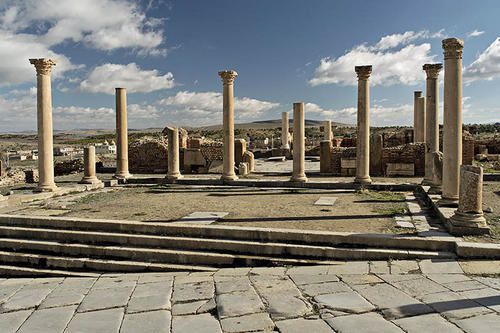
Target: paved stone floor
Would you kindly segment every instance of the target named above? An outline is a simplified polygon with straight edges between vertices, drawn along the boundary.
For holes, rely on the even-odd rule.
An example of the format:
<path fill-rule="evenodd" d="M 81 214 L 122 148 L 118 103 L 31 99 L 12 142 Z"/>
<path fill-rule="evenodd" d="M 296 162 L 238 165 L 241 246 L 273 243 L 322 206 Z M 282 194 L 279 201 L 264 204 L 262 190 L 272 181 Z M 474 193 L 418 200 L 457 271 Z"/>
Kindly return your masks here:
<path fill-rule="evenodd" d="M 102 275 L 97 278 L 22 278 L 0 279 L 0 333 L 18 332 L 200 332 L 304 332 L 311 333 L 334 332 L 500 332 L 500 277 L 472 275 L 467 273 L 498 273 L 500 262 L 467 262 L 422 260 L 418 261 L 340 262 L 336 265 L 291 267 L 222 269 L 208 273 L 161 273 Z"/>

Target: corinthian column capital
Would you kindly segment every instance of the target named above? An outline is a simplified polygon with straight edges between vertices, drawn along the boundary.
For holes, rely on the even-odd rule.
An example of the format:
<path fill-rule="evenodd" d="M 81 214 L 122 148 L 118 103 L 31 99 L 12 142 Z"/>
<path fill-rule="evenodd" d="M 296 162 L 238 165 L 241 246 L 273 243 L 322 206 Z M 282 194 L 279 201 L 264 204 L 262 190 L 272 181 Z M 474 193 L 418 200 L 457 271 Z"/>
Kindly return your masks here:
<path fill-rule="evenodd" d="M 425 64 L 423 65 L 423 69 L 426 73 L 427 77 L 427 79 L 437 79 L 441 70 L 443 67 L 444 66 L 440 63 L 437 63 L 433 64 Z"/>
<path fill-rule="evenodd" d="M 462 59 L 462 52 L 464 45 L 464 44 L 463 40 L 456 38 L 447 38 L 449 39 L 445 39 L 442 41 L 442 45 L 444 52 L 444 59 Z"/>
<path fill-rule="evenodd" d="M 365 80 L 369 79 L 370 76 L 372 71 L 372 66 L 370 65 L 366 65 L 364 66 L 355 66 L 355 71 L 357 74 L 359 80 Z"/>
<path fill-rule="evenodd" d="M 30 63 L 34 65 L 36 69 L 37 75 L 50 75 L 52 70 L 52 67 L 56 65 L 55 61 L 51 59 L 47 58 L 39 58 L 37 59 L 29 59 Z"/>
<path fill-rule="evenodd" d="M 227 70 L 223 71 L 217 72 L 222 79 L 224 85 L 231 84 L 233 84 L 234 80 L 238 75 L 238 74 L 236 71 L 232 70 Z"/>

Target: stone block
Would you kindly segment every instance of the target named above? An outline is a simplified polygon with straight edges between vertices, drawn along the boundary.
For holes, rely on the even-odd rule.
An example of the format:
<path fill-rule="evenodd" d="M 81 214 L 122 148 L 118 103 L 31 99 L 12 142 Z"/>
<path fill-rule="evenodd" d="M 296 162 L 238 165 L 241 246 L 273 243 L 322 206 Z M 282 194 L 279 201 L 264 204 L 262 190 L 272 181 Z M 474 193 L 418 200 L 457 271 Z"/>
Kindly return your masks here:
<path fill-rule="evenodd" d="M 411 176 L 409 177 L 415 176 L 415 165 L 411 163 L 387 163 L 386 166 L 386 174 L 388 177 L 399 176 Z"/>

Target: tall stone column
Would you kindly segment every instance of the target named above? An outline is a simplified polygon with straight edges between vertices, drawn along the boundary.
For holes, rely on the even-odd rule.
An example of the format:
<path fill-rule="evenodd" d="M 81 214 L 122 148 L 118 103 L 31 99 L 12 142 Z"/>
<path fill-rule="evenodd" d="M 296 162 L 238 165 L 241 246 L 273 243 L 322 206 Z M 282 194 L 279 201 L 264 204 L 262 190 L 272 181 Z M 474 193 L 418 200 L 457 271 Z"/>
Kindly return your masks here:
<path fill-rule="evenodd" d="M 424 112 L 425 104 L 425 100 L 422 95 L 422 91 L 415 91 L 414 94 L 414 138 L 413 142 L 424 142 L 424 137 L 425 115 L 425 110 Z"/>
<path fill-rule="evenodd" d="M 450 38 L 442 41 L 444 52 L 444 110 L 443 133 L 443 155 L 444 153 L 443 168 L 442 198 L 438 203 L 444 206 L 448 205 L 457 206 L 459 194 L 460 165 L 462 164 L 462 59 L 463 41 L 456 38 Z"/>
<path fill-rule="evenodd" d="M 281 142 L 282 142 L 281 147 L 283 149 L 290 149 L 289 140 L 289 121 L 288 112 L 282 112 L 282 123 Z"/>
<path fill-rule="evenodd" d="M 168 149 L 168 171 L 166 176 L 167 180 L 176 180 L 182 178 L 180 171 L 179 146 L 179 133 L 178 128 L 171 127 L 167 127 Z"/>
<path fill-rule="evenodd" d="M 370 116 L 369 118 L 370 104 L 369 79 L 372 69 L 372 65 L 367 66 L 356 66 L 355 71 L 358 77 L 358 83 L 357 128 L 356 172 L 355 183 L 364 184 L 368 184 L 372 183 L 369 173 L 370 129 Z"/>
<path fill-rule="evenodd" d="M 325 120 L 323 124 L 324 128 L 324 140 L 329 141 L 331 141 L 333 137 L 332 132 L 332 128 L 331 121 L 329 120 Z"/>
<path fill-rule="evenodd" d="M 439 74 L 442 68 L 442 64 L 439 63 L 435 64 L 427 64 L 423 65 L 423 69 L 426 73 L 427 76 L 426 81 L 426 119 L 425 156 L 425 174 L 423 182 L 424 185 L 429 185 L 436 190 L 437 185 L 440 190 L 441 184 L 433 184 L 433 153 L 439 151 L 439 89 L 438 80 Z"/>
<path fill-rule="evenodd" d="M 95 146 L 88 146 L 84 148 L 84 175 L 80 183 L 85 184 L 97 184 L 102 182 L 97 178 L 96 173 L 96 163 L 95 150 Z"/>
<path fill-rule="evenodd" d="M 131 174 L 129 173 L 128 158 L 128 137 L 127 116 L 126 88 L 115 88 L 116 102 L 116 123 L 117 145 L 117 168 L 114 177 L 120 179 L 126 179 L 131 177 Z"/>
<path fill-rule="evenodd" d="M 223 173 L 221 177 L 222 181 L 229 181 L 238 179 L 234 170 L 235 163 L 234 156 L 234 80 L 238 75 L 236 71 L 228 70 L 218 72 L 223 82 L 223 127 L 224 137 L 223 160 Z"/>
<path fill-rule="evenodd" d="M 45 58 L 30 59 L 30 63 L 35 66 L 37 75 L 37 116 L 38 138 L 38 152 L 39 180 L 38 187 L 34 190 L 38 192 L 49 191 L 56 191 L 57 187 L 54 180 L 53 136 L 52 106 L 51 87 L 51 70 L 56 64 L 53 60 Z"/>
<path fill-rule="evenodd" d="M 304 102 L 293 103 L 293 165 L 292 176 L 290 181 L 295 182 L 306 182 L 307 178 L 305 174 L 305 125 L 304 106 Z"/>

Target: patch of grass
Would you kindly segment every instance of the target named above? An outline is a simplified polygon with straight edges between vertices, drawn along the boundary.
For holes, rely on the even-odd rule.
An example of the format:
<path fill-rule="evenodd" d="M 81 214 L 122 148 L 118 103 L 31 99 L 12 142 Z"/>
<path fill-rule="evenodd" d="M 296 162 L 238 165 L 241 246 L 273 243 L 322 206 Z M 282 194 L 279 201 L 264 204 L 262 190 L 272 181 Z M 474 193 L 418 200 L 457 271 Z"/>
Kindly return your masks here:
<path fill-rule="evenodd" d="M 399 201 L 404 202 L 405 200 L 405 196 L 404 194 L 400 192 L 382 191 L 375 191 L 361 190 L 363 191 L 358 191 L 357 194 L 363 197 L 363 199 L 378 201 L 383 202 L 395 202 Z"/>
<path fill-rule="evenodd" d="M 372 211 L 380 215 L 389 215 L 387 216 L 403 215 L 407 214 L 407 209 L 405 204 L 403 203 L 395 203 L 391 204 L 377 205 Z"/>

